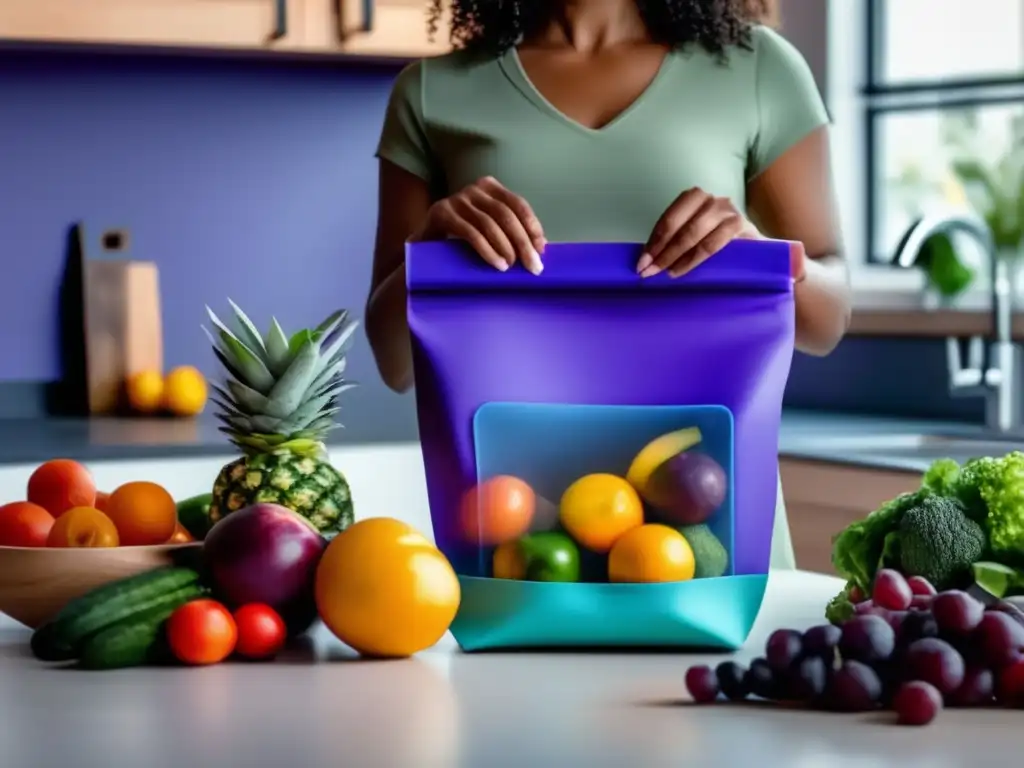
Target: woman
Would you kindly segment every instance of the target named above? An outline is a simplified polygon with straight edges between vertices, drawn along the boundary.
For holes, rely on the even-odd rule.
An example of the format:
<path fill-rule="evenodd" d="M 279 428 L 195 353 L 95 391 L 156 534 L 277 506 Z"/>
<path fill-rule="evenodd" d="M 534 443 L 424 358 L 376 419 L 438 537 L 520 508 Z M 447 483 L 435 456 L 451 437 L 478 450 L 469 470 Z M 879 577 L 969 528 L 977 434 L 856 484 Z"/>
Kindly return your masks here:
<path fill-rule="evenodd" d="M 371 291 L 366 313 L 367 334 L 383 379 L 394 391 L 407 391 L 413 384 L 410 341 L 405 315 L 404 243 L 454 237 L 467 241 L 484 261 L 503 271 L 517 262 L 539 276 L 547 241 L 615 241 L 647 243 L 635 268 L 643 278 L 666 271 L 676 278 L 711 257 L 732 239 L 768 237 L 801 241 L 809 258 L 795 288 L 798 350 L 824 356 L 838 344 L 850 321 L 850 296 L 836 217 L 829 159 L 827 114 L 805 61 L 784 39 L 757 21 L 768 11 L 763 0 L 453 0 L 451 30 L 458 52 L 407 66 L 394 85 L 380 140 L 380 208 Z M 773 547 L 773 565 L 792 565 L 793 555 L 780 494 Z M 435 0 L 433 19 L 438 20 L 440 1 Z"/>

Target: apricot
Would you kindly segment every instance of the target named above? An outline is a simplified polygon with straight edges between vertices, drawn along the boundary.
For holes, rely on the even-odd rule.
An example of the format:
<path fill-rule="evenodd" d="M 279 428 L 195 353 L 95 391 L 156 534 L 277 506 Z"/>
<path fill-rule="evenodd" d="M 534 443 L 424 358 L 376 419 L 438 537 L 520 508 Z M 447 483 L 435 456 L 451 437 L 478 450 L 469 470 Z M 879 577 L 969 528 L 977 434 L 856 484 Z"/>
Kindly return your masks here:
<path fill-rule="evenodd" d="M 119 537 L 117 529 L 109 517 L 97 509 L 90 507 L 76 507 L 67 511 L 56 520 L 51 529 L 47 541 L 47 546 L 66 548 L 94 548 L 115 547 L 119 546 Z"/>

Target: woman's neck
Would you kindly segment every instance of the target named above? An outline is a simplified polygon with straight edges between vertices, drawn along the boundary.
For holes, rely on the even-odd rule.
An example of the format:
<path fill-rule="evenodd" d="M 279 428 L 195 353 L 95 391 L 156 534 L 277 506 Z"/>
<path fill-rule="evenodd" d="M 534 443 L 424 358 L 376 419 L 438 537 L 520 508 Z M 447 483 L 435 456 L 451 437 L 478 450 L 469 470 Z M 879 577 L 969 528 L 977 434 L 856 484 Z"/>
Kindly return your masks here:
<path fill-rule="evenodd" d="M 623 44 L 649 40 L 649 35 L 635 0 L 563 0 L 550 26 L 534 41 L 542 45 L 572 48 L 581 53 L 587 53 Z"/>

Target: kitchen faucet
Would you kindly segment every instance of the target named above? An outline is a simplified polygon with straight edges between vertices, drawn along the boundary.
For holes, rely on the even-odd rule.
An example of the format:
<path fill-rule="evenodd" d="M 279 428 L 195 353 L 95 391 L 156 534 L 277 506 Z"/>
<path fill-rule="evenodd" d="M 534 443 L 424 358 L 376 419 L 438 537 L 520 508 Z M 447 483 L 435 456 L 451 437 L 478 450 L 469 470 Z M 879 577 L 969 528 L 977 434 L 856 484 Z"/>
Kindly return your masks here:
<path fill-rule="evenodd" d="M 915 266 L 924 243 L 935 234 L 951 234 L 958 232 L 971 236 L 981 247 L 989 262 L 989 276 L 991 281 L 990 304 L 993 338 L 973 337 L 968 342 L 967 365 L 962 364 L 961 339 L 954 337 L 946 338 L 950 394 L 959 397 L 981 396 L 986 399 L 986 426 L 994 432 L 1005 435 L 1020 430 L 1022 423 L 1021 359 L 1021 347 L 1014 342 L 1012 332 L 1013 308 L 1013 289 L 1010 278 L 1010 271 L 1005 259 L 999 258 L 990 229 L 981 218 L 962 213 L 923 216 L 912 225 L 903 237 L 893 258 L 893 264 L 906 268 Z"/>

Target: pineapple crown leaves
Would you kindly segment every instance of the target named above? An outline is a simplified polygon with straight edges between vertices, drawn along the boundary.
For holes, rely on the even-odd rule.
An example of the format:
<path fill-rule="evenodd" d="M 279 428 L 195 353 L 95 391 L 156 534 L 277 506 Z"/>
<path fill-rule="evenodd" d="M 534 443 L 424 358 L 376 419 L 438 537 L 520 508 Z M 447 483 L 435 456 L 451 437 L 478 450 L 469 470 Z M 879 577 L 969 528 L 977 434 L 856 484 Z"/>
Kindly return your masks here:
<path fill-rule="evenodd" d="M 220 428 L 243 450 L 257 451 L 286 450 L 306 452 L 304 445 L 318 446 L 318 438 L 335 427 L 334 418 L 339 411 L 337 396 L 356 385 L 341 378 L 357 324 L 346 309 L 333 313 L 315 328 L 302 330 L 288 338 L 276 319 L 272 319 L 268 333 L 262 337 L 252 322 L 237 305 L 229 300 L 233 315 L 233 328 L 227 325 L 207 306 L 213 331 L 203 327 L 219 360 L 229 375 L 224 386 L 212 385 L 212 400 L 222 410 L 217 416 L 227 426 Z"/>

